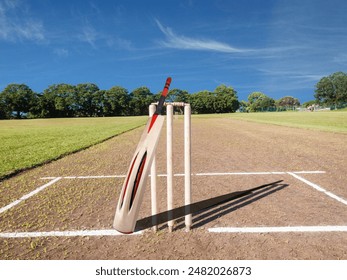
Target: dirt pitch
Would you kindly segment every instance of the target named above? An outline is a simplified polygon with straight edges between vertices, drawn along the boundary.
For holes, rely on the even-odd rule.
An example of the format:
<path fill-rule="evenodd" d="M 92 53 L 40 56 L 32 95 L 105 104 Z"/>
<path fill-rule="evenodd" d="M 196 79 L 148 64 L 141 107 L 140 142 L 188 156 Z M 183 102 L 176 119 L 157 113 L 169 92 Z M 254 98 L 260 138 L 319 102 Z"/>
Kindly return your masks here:
<path fill-rule="evenodd" d="M 110 230 L 118 197 L 124 178 L 88 176 L 122 175 L 126 173 L 132 155 L 142 132 L 143 128 L 134 130 L 78 153 L 24 173 L 0 183 L 0 242 L 0 259 L 347 259 L 347 231 L 290 232 L 290 229 L 322 226 L 323 230 L 329 226 L 339 228 L 347 225 L 347 186 L 346 182 L 347 164 L 347 135 L 322 132 L 247 122 L 225 118 L 192 118 L 192 183 L 193 203 L 227 194 L 246 190 L 266 184 L 271 184 L 253 193 L 194 214 L 192 231 L 184 232 L 184 219 L 180 218 L 176 221 L 174 233 L 169 233 L 165 223 L 159 225 L 159 232 L 153 233 L 144 218 L 150 216 L 150 193 L 148 185 L 142 208 L 139 226 L 142 234 L 122 236 L 108 236 L 102 234 L 103 230 Z M 174 120 L 174 173 L 183 173 L 183 119 Z M 93 230 L 100 232 L 100 236 L 80 236 L 14 237 L 13 233 L 37 233 L 48 232 L 73 233 L 80 230 L 87 231 Z M 210 228 L 237 228 L 265 227 L 265 231 L 261 233 L 213 233 Z M 180 207 L 183 203 L 183 177 L 174 177 L 174 207 Z M 165 130 L 161 136 L 157 159 L 158 173 L 165 174 Z M 166 211 L 165 177 L 158 177 L 158 194 L 160 211 Z M 48 183 L 47 187 L 12 206 L 12 202 Z M 267 232 L 278 227 L 289 227 L 287 232 Z M 324 188 L 328 193 L 322 191 L 312 186 Z M 322 171 L 317 173 L 308 171 Z"/>

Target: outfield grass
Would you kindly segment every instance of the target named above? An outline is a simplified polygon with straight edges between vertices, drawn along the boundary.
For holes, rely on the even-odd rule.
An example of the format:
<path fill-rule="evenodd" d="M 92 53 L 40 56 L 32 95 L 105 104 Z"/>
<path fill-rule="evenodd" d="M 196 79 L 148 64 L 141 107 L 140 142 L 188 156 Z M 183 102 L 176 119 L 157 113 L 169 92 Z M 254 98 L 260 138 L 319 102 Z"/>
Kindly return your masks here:
<path fill-rule="evenodd" d="M 329 111 L 307 112 L 277 112 L 255 113 L 241 113 L 229 114 L 228 116 L 232 118 L 249 121 L 279 125 L 309 129 L 332 132 L 347 133 L 347 111 L 343 110 L 339 111 Z"/>
<path fill-rule="evenodd" d="M 62 156 L 85 148 L 102 141 L 111 137 L 145 124 L 149 117 L 121 117 L 99 118 L 80 118 L 58 119 L 15 120 L 0 120 L 0 179 L 17 171 L 35 166 L 58 158 Z"/>

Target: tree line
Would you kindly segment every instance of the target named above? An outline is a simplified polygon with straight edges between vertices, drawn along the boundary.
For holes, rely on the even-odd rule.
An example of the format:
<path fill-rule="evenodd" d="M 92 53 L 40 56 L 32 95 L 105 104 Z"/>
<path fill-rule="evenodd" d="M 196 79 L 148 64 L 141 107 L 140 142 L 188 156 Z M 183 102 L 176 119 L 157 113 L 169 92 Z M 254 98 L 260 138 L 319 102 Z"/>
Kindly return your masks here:
<path fill-rule="evenodd" d="M 248 95 L 248 101 L 241 101 L 239 110 L 242 112 L 254 112 L 275 111 L 279 111 L 296 110 L 296 108 L 300 106 L 300 102 L 298 99 L 291 96 L 286 96 L 276 100 L 272 98 L 261 92 L 254 92 Z"/>
<path fill-rule="evenodd" d="M 145 86 L 138 88 L 129 93 L 127 89 L 120 86 L 115 86 L 107 90 L 100 89 L 96 84 L 88 83 L 73 85 L 63 83 L 51 85 L 41 93 L 36 93 L 24 84 L 9 84 L 0 94 L 0 119 L 19 118 L 48 118 L 73 117 L 131 116 L 144 115 L 148 114 L 148 106 L 152 103 L 158 101 L 161 93 L 153 93 Z M 230 113 L 238 111 L 247 112 L 294 110 L 300 105 L 300 100 L 291 96 L 286 96 L 276 100 L 261 92 L 253 92 L 248 95 L 247 101 L 239 101 L 236 90 L 232 87 L 224 85 L 218 85 L 214 91 L 203 90 L 192 94 L 180 89 L 171 89 L 168 94 L 167 101 L 176 102 L 186 102 L 191 104 L 192 112 L 198 114 L 221 113 Z M 323 77 L 316 85 L 314 100 L 306 104 L 310 104 L 314 102 L 321 105 L 338 107 L 342 104 L 347 104 L 347 74 L 342 72 L 336 72 L 327 77 Z"/>
<path fill-rule="evenodd" d="M 140 87 L 129 93 L 128 90 L 120 86 L 115 86 L 107 90 L 100 89 L 96 84 L 90 83 L 77 84 L 79 85 L 61 84 L 55 84 L 50 86 L 41 93 L 37 93 L 32 90 L 25 84 L 9 84 L 0 94 L 0 118 L 4 119 L 13 118 L 49 118 L 72 117 L 94 117 L 117 116 L 135 116 L 148 114 L 148 107 L 150 104 L 158 101 L 161 94 L 161 92 L 154 94 L 146 87 Z M 189 94 L 186 90 L 176 89 L 170 90 L 167 97 L 167 102 L 184 102 L 191 103 L 193 113 L 220 113 L 235 112 L 239 107 L 238 97 L 236 91 L 231 87 L 220 85 L 213 92 L 203 91 L 193 94 Z"/>
<path fill-rule="evenodd" d="M 247 101 L 240 101 L 240 111 L 252 112 L 267 111 L 273 111 L 294 110 L 300 106 L 305 108 L 314 105 L 329 107 L 332 109 L 342 108 L 347 106 L 347 73 L 341 72 L 336 72 L 328 76 L 321 78 L 315 86 L 315 90 L 314 99 L 301 104 L 299 100 L 291 96 L 287 96 L 283 97 L 278 100 L 275 100 L 263 93 L 259 92 L 254 92 L 249 95 Z"/>

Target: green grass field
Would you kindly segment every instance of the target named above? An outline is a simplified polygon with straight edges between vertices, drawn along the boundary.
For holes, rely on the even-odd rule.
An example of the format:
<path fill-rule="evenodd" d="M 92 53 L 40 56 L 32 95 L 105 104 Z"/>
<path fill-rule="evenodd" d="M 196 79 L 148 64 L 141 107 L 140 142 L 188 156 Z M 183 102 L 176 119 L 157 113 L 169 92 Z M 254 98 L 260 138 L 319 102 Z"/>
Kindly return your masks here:
<path fill-rule="evenodd" d="M 14 120 L 0 120 L 0 178 L 20 170 L 32 167 L 58 158 L 62 156 L 85 148 L 102 141 L 111 137 L 145 124 L 149 117 L 121 117 L 99 118 L 81 118 L 59 119 Z"/>
<path fill-rule="evenodd" d="M 347 133 L 347 111 L 343 110 L 339 111 L 329 111 L 307 112 L 277 112 L 255 113 L 241 113 L 229 114 L 229 117 L 242 120 L 273 124 L 278 125 L 301 128 L 317 130 L 330 132 Z"/>

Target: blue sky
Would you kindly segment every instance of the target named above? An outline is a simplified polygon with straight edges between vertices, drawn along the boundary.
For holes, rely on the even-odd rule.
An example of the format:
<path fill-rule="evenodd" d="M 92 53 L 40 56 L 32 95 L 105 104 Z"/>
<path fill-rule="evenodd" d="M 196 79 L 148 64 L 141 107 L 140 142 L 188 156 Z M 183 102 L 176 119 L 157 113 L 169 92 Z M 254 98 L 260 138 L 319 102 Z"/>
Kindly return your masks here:
<path fill-rule="evenodd" d="M 116 85 L 123 86 L 130 91 L 141 86 L 148 86 L 153 93 L 160 91 L 167 76 L 173 76 L 172 88 L 179 88 L 192 93 L 202 90 L 213 90 L 220 84 L 231 86 L 237 91 L 240 100 L 245 100 L 252 91 L 260 91 L 275 99 L 288 95 L 296 97 L 302 102 L 313 99 L 315 85 L 322 77 L 338 71 L 347 72 L 347 1 L 343 0 L 257 0 L 214 0 L 209 1 L 187 0 L 164 1 L 154 0 L 139 1 L 131 0 L 89 0 L 58 0 L 0 0 L 0 90 L 11 83 L 25 83 L 35 91 L 41 92 L 50 85 L 60 83 L 75 84 L 89 82 L 95 83 L 102 89 L 108 89 Z"/>

